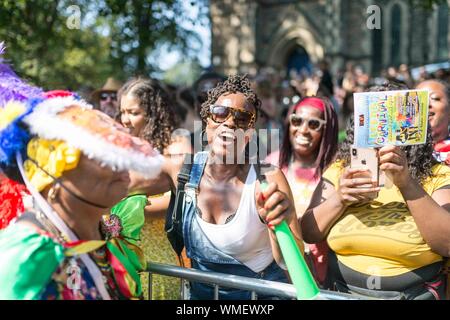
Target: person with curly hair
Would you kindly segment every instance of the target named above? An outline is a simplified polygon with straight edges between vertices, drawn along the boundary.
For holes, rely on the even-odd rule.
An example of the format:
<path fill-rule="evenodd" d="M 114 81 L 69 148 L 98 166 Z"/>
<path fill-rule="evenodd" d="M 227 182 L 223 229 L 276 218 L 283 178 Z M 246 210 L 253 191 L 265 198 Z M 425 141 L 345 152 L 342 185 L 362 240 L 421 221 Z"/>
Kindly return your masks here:
<path fill-rule="evenodd" d="M 152 141 L 155 148 L 162 152 L 171 142 L 171 134 L 176 128 L 178 124 L 177 118 L 173 111 L 170 98 L 168 94 L 163 88 L 161 83 L 154 79 L 135 78 L 128 81 L 119 91 L 119 101 L 120 105 L 119 116 L 120 121 L 125 127 L 129 128 L 130 133 L 143 139 Z"/>
<path fill-rule="evenodd" d="M 430 92 L 430 101 L 429 118 L 434 144 L 435 158 L 440 161 L 450 165 L 450 133 L 449 129 L 450 123 L 450 85 L 446 82 L 436 79 L 428 80 L 422 82 L 417 85 L 417 89 L 428 89 Z"/>
<path fill-rule="evenodd" d="M 289 183 L 294 196 L 297 217 L 301 219 L 310 202 L 312 194 L 319 184 L 324 170 L 333 162 L 338 146 L 338 120 L 336 112 L 330 100 L 326 98 L 314 97 L 306 97 L 291 107 L 286 118 L 282 144 L 280 151 L 274 152 L 267 157 L 266 161 L 281 168 Z M 312 244 L 305 246 L 307 261 L 315 278 L 320 284 L 324 284 L 327 268 L 327 256 L 328 248 L 325 241 L 318 244 Z"/>
<path fill-rule="evenodd" d="M 445 278 L 441 273 L 446 257 L 450 256 L 450 168 L 437 162 L 433 157 L 433 145 L 430 131 L 425 144 L 400 147 L 391 145 L 379 148 L 380 170 L 391 176 L 393 184 L 390 188 L 375 185 L 371 178 L 367 178 L 368 171 L 349 167 L 350 159 L 350 151 L 354 135 L 354 123 L 352 119 L 347 129 L 347 137 L 341 146 L 335 163 L 324 172 L 322 183 L 313 196 L 310 207 L 302 218 L 301 224 L 305 241 L 309 243 L 317 243 L 326 239 L 330 248 L 328 277 L 327 284 L 330 289 L 367 297 L 390 299 L 441 299 L 445 294 Z M 405 89 L 395 85 L 389 84 L 373 88 L 368 91 L 381 91 Z M 372 187 L 362 186 L 370 183 Z"/>
<path fill-rule="evenodd" d="M 189 136 L 185 137 L 172 135 L 178 124 L 178 120 L 173 108 L 173 101 L 162 83 L 153 79 L 135 78 L 129 80 L 119 91 L 119 110 L 120 122 L 135 136 L 151 142 L 159 152 L 168 158 L 175 153 L 182 153 L 191 152 Z M 177 259 L 164 232 L 165 214 L 170 202 L 170 192 L 163 194 L 147 194 L 150 204 L 145 207 L 145 222 L 141 234 L 141 244 L 145 255 L 148 261 L 177 265 Z M 152 299 L 179 299 L 179 280 L 155 275 L 153 281 Z"/>
<path fill-rule="evenodd" d="M 287 282 L 286 268 L 274 232 L 274 226 L 286 220 L 298 241 L 298 245 L 302 248 L 303 244 L 299 227 L 294 208 L 292 196 L 287 180 L 279 169 L 271 167 L 264 170 L 268 186 L 263 192 L 259 180 L 262 176 L 259 163 L 252 163 L 253 158 L 249 146 L 260 107 L 260 100 L 252 90 L 247 76 L 234 75 L 207 92 L 207 98 L 202 104 L 200 114 L 204 125 L 207 143 L 206 150 L 195 154 L 188 182 L 185 187 L 185 193 L 183 209 L 183 237 L 187 255 L 191 260 L 193 268 L 201 270 L 275 281 Z M 151 181 L 133 178 L 134 188 L 151 194 L 174 190 L 183 161 L 182 157 L 171 157 L 163 166 L 162 172 L 156 180 Z M 190 299 L 214 299 L 214 287 L 207 284 L 190 282 Z M 250 299 L 252 294 L 248 291 L 225 288 L 219 288 L 219 299 Z M 260 298 L 271 298 L 261 294 Z"/>

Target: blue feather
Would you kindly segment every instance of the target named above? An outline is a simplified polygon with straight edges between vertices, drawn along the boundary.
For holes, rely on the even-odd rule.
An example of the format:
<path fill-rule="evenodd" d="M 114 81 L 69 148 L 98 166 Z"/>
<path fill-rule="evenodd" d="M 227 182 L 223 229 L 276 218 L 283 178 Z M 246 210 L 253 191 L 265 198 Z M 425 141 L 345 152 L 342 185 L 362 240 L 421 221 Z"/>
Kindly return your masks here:
<path fill-rule="evenodd" d="M 45 99 L 39 98 L 34 98 L 29 101 L 26 105 L 26 111 L 20 116 L 7 126 L 7 127 L 0 131 L 0 164 L 6 164 L 7 166 L 14 165 L 15 161 L 15 156 L 17 152 L 23 153 L 26 149 L 28 143 L 31 137 L 26 127 L 22 122 L 22 119 L 31 113 L 37 105 Z"/>
<path fill-rule="evenodd" d="M 30 136 L 26 129 L 17 123 L 12 124 L 0 132 L 0 163 L 8 165 L 13 165 L 16 153 L 21 151 L 26 148 L 27 144 L 30 139 Z"/>
<path fill-rule="evenodd" d="M 15 156 L 17 152 L 24 152 L 30 139 L 30 135 L 27 130 L 26 126 L 21 122 L 24 117 L 31 113 L 37 104 L 42 101 L 42 89 L 31 86 L 17 76 L 12 69 L 1 57 L 5 50 L 4 42 L 0 42 L 0 107 L 4 107 L 6 103 L 12 100 L 19 101 L 28 101 L 25 112 L 11 123 L 7 127 L 0 131 L 0 163 L 9 166 L 15 164 Z"/>

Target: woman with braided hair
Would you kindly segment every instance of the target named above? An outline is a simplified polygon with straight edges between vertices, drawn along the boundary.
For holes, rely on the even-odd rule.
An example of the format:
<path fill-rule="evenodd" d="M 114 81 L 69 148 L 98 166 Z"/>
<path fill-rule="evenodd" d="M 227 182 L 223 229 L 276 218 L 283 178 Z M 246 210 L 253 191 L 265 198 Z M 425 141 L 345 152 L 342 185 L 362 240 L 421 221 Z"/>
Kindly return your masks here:
<path fill-rule="evenodd" d="M 260 101 L 253 91 L 246 76 L 234 75 L 208 92 L 207 99 L 202 105 L 200 114 L 204 125 L 207 144 L 207 150 L 195 154 L 188 182 L 185 187 L 185 195 L 183 209 L 183 235 L 187 256 L 191 259 L 193 268 L 206 271 L 212 271 L 260 279 L 288 282 L 282 256 L 274 232 L 274 226 L 286 220 L 297 239 L 299 247 L 303 245 L 293 203 L 291 192 L 283 173 L 278 169 L 271 167 L 264 171 L 269 187 L 262 192 L 259 179 L 262 177 L 259 163 L 251 163 L 253 158 L 247 153 L 260 106 Z M 175 156 L 165 162 L 160 175 L 156 180 L 148 180 L 132 177 L 133 189 L 150 194 L 154 194 L 174 190 L 177 183 L 177 176 L 183 164 L 183 157 Z M 207 284 L 191 283 L 191 299 L 212 299 L 214 295 L 214 288 Z M 241 290 L 221 288 L 219 292 L 219 299 L 250 299 L 251 293 Z"/>

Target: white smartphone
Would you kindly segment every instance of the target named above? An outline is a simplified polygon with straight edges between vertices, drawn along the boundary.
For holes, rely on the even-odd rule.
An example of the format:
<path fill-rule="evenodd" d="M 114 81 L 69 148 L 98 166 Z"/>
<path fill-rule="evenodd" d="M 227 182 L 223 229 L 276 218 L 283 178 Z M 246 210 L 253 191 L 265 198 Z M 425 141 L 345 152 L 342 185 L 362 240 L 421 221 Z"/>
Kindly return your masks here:
<path fill-rule="evenodd" d="M 383 172 L 379 168 L 379 160 L 378 153 L 376 149 L 368 148 L 356 148 L 352 147 L 351 150 L 351 165 L 350 163 L 351 168 L 366 169 L 370 170 L 372 180 L 377 181 L 377 186 L 383 187 L 385 182 L 385 176 Z M 360 187 L 372 187 L 372 185 L 367 184 Z"/>

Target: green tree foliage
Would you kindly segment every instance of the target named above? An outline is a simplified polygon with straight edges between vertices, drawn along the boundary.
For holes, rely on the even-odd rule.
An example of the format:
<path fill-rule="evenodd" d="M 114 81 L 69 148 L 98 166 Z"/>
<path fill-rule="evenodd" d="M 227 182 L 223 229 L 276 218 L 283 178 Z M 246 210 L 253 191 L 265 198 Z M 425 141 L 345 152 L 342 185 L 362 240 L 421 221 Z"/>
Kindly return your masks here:
<path fill-rule="evenodd" d="M 182 1 L 173 0 L 159 1 L 134 0 L 130 1 L 120 1 L 106 0 L 101 7 L 99 11 L 99 16 L 109 17 L 112 43 L 111 44 L 111 53 L 116 64 L 123 66 L 126 72 L 138 74 L 147 74 L 153 70 L 158 69 L 157 65 L 150 65 L 147 56 L 160 45 L 168 43 L 177 48 L 182 50 L 183 53 L 189 54 L 190 42 L 200 41 L 196 35 L 190 30 L 183 27 L 182 23 L 191 18 L 185 15 L 185 7 Z M 197 5 L 201 5 L 202 1 L 196 1 Z"/>
<path fill-rule="evenodd" d="M 123 80 L 132 75 L 147 75 L 159 67 L 151 64 L 147 58 L 160 44 L 167 44 L 180 49 L 187 55 L 193 55 L 190 45 L 190 41 L 200 41 L 192 32 L 183 26 L 183 22 L 190 18 L 183 14 L 183 0 L 133 0 L 127 1 L 113 0 L 0 0 L 0 41 L 5 41 L 7 48 L 6 58 L 10 60 L 19 74 L 44 88 L 67 88 L 75 90 L 85 87 L 99 87 L 109 75 Z M 206 0 L 201 0 L 189 5 L 202 6 L 201 14 L 205 19 L 207 7 Z M 78 27 L 73 25 L 78 13 L 80 20 Z M 79 6 L 79 13 L 72 6 Z"/>
<path fill-rule="evenodd" d="M 191 60 L 183 61 L 176 64 L 170 68 L 164 73 L 163 80 L 168 83 L 176 86 L 183 85 L 188 85 L 188 86 L 192 85 L 195 81 L 200 75 L 202 71 L 202 67 L 196 58 Z"/>
<path fill-rule="evenodd" d="M 66 10 L 73 2 L 62 0 L 50 1 L 28 0 L 10 1 L 0 1 L 0 39 L 6 42 L 7 50 L 7 57 L 12 63 L 19 74 L 46 88 L 76 88 L 82 85 L 93 85 L 92 80 L 103 76 L 110 71 L 97 61 L 108 60 L 108 39 L 101 36 L 89 28 L 69 29 L 67 25 L 69 15 Z M 82 0 L 77 2 L 82 5 Z"/>

